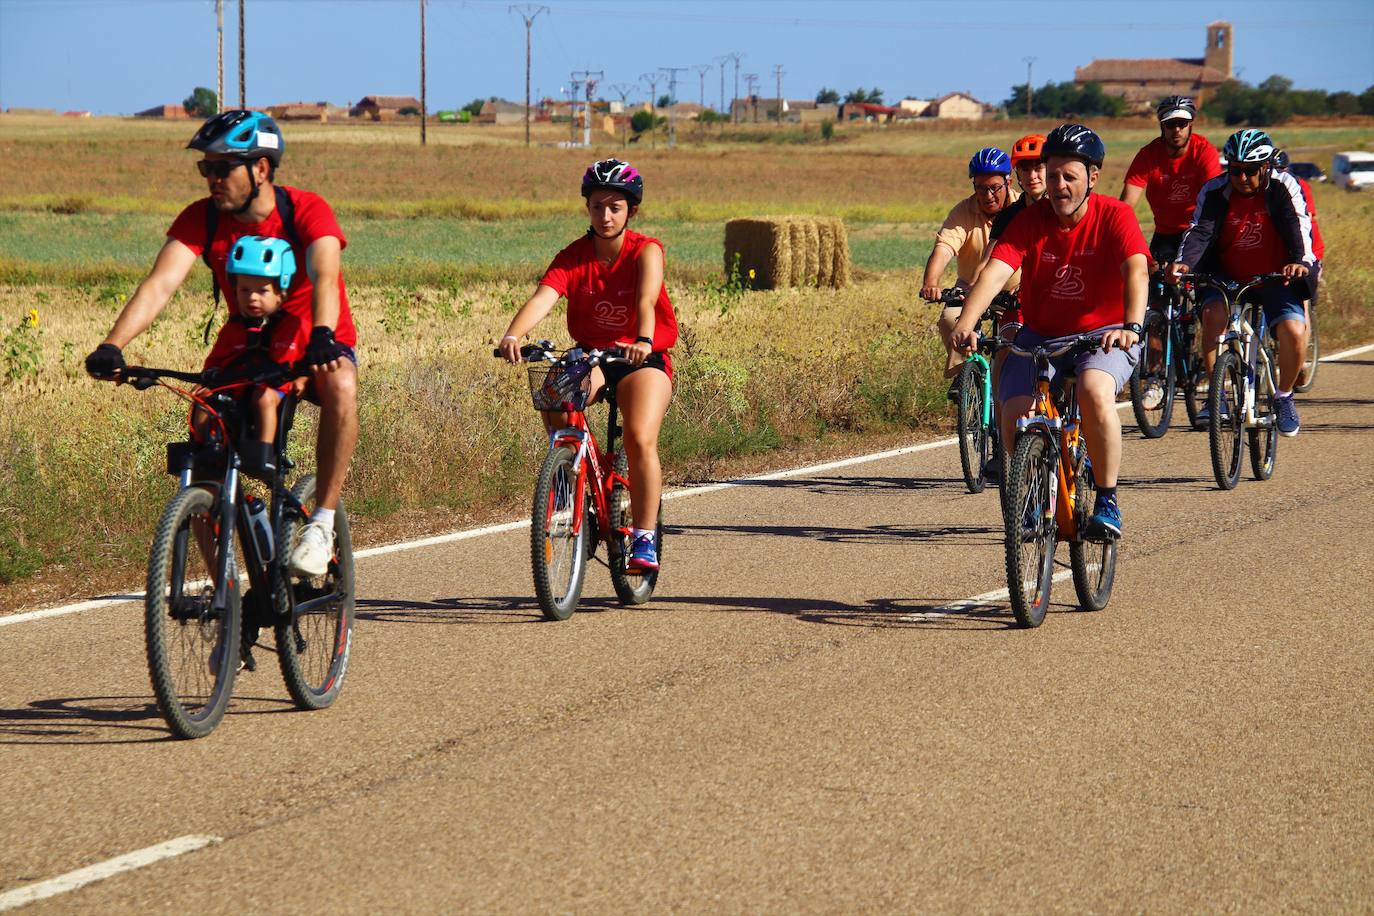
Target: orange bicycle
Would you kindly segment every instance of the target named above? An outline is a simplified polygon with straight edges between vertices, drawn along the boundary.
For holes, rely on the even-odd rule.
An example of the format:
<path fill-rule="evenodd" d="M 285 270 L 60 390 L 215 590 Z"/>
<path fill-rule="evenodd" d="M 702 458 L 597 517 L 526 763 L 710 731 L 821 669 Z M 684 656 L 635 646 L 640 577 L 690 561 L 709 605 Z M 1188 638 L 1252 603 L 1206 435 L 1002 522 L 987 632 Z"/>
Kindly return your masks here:
<path fill-rule="evenodd" d="M 1102 346 L 1100 335 L 1082 335 L 1046 341 L 1028 350 L 1010 344 L 1009 351 L 1034 360 L 1037 376 L 1034 415 L 1018 421 L 1004 501 L 1006 568 L 1010 600 L 1017 622 L 1027 628 L 1041 625 L 1050 602 L 1055 549 L 1059 540 L 1068 541 L 1073 579 L 1080 605 L 1086 610 L 1101 610 L 1110 601 L 1118 548 L 1114 539 L 1091 541 L 1083 536 L 1097 495 L 1080 421 L 1073 374 L 1061 373 L 1052 387 L 1050 361 L 1058 357 L 1082 355 Z"/>

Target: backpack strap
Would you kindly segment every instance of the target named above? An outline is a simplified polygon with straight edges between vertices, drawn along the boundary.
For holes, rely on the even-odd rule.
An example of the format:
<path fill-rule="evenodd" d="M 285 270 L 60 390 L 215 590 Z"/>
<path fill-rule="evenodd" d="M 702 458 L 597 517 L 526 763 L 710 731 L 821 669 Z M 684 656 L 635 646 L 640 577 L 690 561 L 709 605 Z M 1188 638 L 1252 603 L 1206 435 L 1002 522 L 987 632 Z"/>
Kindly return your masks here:
<path fill-rule="evenodd" d="M 203 342 L 208 345 L 211 331 L 221 298 L 221 291 L 217 275 L 210 258 L 211 245 L 216 235 L 219 218 L 219 212 L 215 207 L 212 199 L 206 199 L 206 229 L 205 242 L 202 253 L 202 260 L 210 271 L 212 286 L 212 295 L 214 306 L 208 318 L 203 334 Z"/>
<path fill-rule="evenodd" d="M 274 186 L 276 207 L 288 239 L 294 248 L 299 249 L 303 257 L 305 253 L 305 247 L 297 231 L 295 220 L 294 204 L 287 190 L 281 186 Z M 304 260 L 298 267 L 303 268 Z"/>

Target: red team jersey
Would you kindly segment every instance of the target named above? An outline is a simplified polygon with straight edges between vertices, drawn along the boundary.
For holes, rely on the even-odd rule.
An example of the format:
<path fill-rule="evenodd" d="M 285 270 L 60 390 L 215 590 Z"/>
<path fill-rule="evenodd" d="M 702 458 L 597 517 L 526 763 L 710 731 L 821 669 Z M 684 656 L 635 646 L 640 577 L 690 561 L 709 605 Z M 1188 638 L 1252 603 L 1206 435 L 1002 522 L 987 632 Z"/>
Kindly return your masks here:
<path fill-rule="evenodd" d="M 593 237 L 586 235 L 564 248 L 554 259 L 540 282 L 568 299 L 567 319 L 569 331 L 575 341 L 587 347 L 600 348 L 632 344 L 639 335 L 637 305 L 639 273 L 638 258 L 646 245 L 656 245 L 662 250 L 662 242 L 626 229 L 616 262 L 607 268 L 596 257 Z M 664 285 L 660 289 L 655 306 L 655 319 L 652 349 L 656 352 L 667 351 L 677 342 L 678 332 L 676 317 Z"/>
<path fill-rule="evenodd" d="M 306 248 L 292 245 L 298 266 L 282 309 L 284 313 L 273 332 L 270 356 L 274 362 L 294 363 L 303 356 L 313 325 L 313 285 L 306 271 Z M 267 218 L 256 224 L 243 223 L 221 212 L 210 248 L 210 260 L 232 316 L 237 313 L 235 293 L 225 269 L 229 252 L 240 237 L 251 235 L 290 239 L 276 208 Z M 334 236 L 346 248 L 347 242 L 327 202 L 315 193 L 284 187 L 293 204 L 295 229 L 303 246 L 307 247 L 320 237 Z M 168 237 L 180 241 L 199 257 L 205 249 L 206 220 L 209 198 L 193 202 L 181 212 L 167 232 Z M 208 368 L 226 366 L 244 351 L 246 339 L 246 327 L 230 320 L 221 330 L 205 363 Z M 356 335 L 341 271 L 339 278 L 339 317 L 335 332 L 335 340 L 351 347 L 356 345 Z"/>
<path fill-rule="evenodd" d="M 1066 336 L 1121 324 L 1124 320 L 1124 283 L 1120 265 L 1135 253 L 1149 258 L 1149 250 L 1132 208 L 1118 200 L 1092 193 L 1085 205 L 1086 213 L 1075 227 L 1062 229 L 1048 199 L 1042 199 L 1014 218 L 992 251 L 991 257 L 1023 271 L 1019 297 L 1026 327 L 1047 338 Z"/>
<path fill-rule="evenodd" d="M 1182 156 L 1175 158 L 1168 156 L 1162 138 L 1157 138 L 1139 151 L 1129 167 L 1125 180 L 1127 185 L 1145 188 L 1145 195 L 1154 217 L 1156 233 L 1169 235 L 1181 233 L 1189 228 L 1199 192 L 1205 182 L 1221 174 L 1217 150 L 1201 134 L 1193 133 L 1188 146 Z"/>
<path fill-rule="evenodd" d="M 1266 194 L 1260 193 L 1248 196 L 1232 193 L 1224 222 L 1219 228 L 1216 249 L 1219 253 L 1223 270 L 1233 280 L 1245 282 L 1256 275 L 1278 271 L 1288 262 L 1287 249 L 1275 229 L 1268 210 Z"/>

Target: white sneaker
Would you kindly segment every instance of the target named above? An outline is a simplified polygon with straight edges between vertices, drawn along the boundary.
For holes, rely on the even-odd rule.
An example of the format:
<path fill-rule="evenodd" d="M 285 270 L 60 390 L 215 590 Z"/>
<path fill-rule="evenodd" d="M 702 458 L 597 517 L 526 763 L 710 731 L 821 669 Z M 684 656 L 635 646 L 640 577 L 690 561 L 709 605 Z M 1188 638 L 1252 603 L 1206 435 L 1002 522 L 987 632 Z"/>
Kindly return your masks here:
<path fill-rule="evenodd" d="M 320 522 L 311 521 L 304 527 L 291 557 L 291 566 L 294 571 L 304 576 L 315 578 L 325 575 L 334 550 L 335 533 L 332 527 Z"/>
<path fill-rule="evenodd" d="M 1157 382 L 1152 382 L 1141 396 L 1142 407 L 1147 410 L 1154 410 L 1160 407 L 1164 399 L 1164 388 Z"/>

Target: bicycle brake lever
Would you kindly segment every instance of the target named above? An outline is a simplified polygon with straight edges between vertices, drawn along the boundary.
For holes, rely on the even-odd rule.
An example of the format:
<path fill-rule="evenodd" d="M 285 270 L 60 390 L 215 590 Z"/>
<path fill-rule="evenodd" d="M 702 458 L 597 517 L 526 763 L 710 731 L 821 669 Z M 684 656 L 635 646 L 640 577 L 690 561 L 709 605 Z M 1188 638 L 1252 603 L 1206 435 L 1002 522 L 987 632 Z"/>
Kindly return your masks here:
<path fill-rule="evenodd" d="M 147 377 L 138 377 L 127 382 L 137 390 L 142 391 L 146 390 L 157 385 L 157 380 Z"/>

